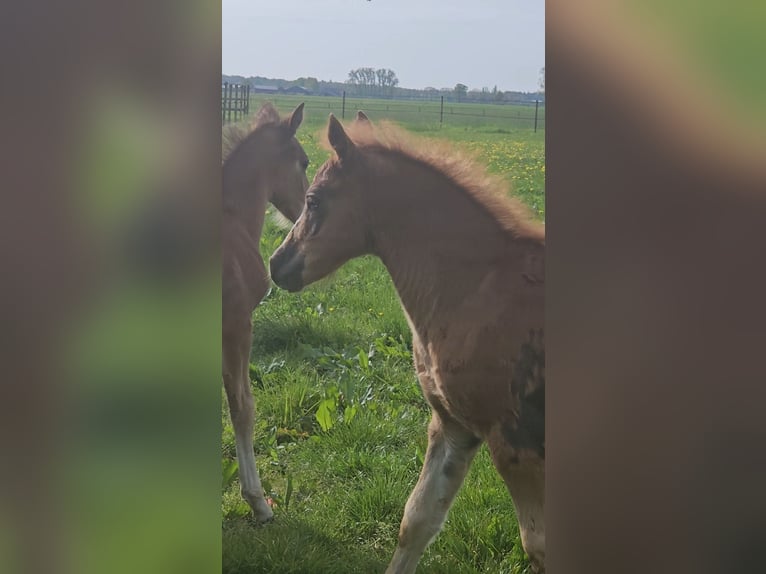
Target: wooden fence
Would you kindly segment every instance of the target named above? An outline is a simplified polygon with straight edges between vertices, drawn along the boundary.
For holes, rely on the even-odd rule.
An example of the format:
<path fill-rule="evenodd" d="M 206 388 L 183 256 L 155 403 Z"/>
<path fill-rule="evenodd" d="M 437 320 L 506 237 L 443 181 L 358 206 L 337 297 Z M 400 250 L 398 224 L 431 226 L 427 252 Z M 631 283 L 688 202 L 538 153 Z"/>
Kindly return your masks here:
<path fill-rule="evenodd" d="M 222 84 L 221 106 L 222 120 L 222 124 L 233 121 L 237 121 L 248 116 L 250 111 L 250 85 L 232 84 L 227 82 Z"/>

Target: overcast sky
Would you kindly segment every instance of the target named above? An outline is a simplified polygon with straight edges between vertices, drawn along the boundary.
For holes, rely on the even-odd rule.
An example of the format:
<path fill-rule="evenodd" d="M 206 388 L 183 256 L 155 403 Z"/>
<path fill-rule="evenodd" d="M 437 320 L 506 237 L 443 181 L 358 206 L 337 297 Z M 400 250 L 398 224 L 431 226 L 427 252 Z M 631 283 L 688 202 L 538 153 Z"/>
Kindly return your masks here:
<path fill-rule="evenodd" d="M 452 87 L 460 81 L 471 89 L 497 86 L 499 90 L 537 91 L 540 68 L 544 67 L 544 0 L 222 0 L 222 70 L 224 74 L 292 79 L 312 76 L 321 80 L 346 81 L 349 70 L 360 67 L 390 68 L 396 73 L 402 88 Z"/>

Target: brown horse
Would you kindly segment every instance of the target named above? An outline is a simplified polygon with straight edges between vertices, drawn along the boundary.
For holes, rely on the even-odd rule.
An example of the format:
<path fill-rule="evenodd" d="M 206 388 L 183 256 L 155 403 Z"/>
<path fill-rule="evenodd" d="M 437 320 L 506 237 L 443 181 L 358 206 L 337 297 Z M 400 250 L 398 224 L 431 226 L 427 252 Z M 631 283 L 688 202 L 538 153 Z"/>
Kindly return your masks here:
<path fill-rule="evenodd" d="M 268 274 L 259 250 L 260 238 L 268 202 L 272 203 L 281 213 L 294 222 L 301 212 L 308 183 L 305 172 L 309 161 L 295 134 L 302 120 L 303 104 L 298 105 L 288 118 L 281 120 L 276 110 L 268 103 L 259 110 L 250 131 L 236 129 L 224 134 L 222 241 L 222 362 L 223 380 L 234 430 L 242 496 L 249 504 L 257 521 L 264 522 L 272 519 L 273 513 L 265 498 L 255 463 L 252 438 L 254 423 L 254 407 L 249 378 L 249 361 L 252 337 L 252 312 L 267 292 L 270 284 Z"/>
<path fill-rule="evenodd" d="M 372 126 L 363 115 L 346 131 L 331 114 L 327 136 L 335 155 L 316 173 L 299 220 L 269 262 L 274 282 L 293 292 L 331 272 L 350 259 L 367 253 L 379 256 L 391 275 L 412 331 L 415 369 L 426 400 L 432 408 L 428 447 L 422 472 L 405 508 L 397 547 L 387 573 L 413 573 L 423 552 L 442 527 L 449 508 L 481 443 L 487 442 L 493 461 L 514 500 L 524 548 L 535 571 L 544 573 L 544 226 L 531 220 L 523 205 L 507 196 L 504 185 L 455 150 L 437 142 L 408 143 L 408 136 L 390 125 Z"/>

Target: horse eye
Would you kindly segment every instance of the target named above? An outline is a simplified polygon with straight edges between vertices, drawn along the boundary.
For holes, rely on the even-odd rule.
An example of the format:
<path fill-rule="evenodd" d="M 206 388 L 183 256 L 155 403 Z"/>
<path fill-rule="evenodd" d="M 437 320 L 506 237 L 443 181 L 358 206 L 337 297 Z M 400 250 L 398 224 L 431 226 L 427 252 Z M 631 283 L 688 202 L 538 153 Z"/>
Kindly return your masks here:
<path fill-rule="evenodd" d="M 319 205 L 319 199 L 314 195 L 310 195 L 306 197 L 306 204 L 309 209 L 316 209 Z"/>
<path fill-rule="evenodd" d="M 307 157 L 306 159 L 302 160 L 301 160 L 300 164 L 302 168 L 304 171 L 308 168 L 310 161 Z"/>

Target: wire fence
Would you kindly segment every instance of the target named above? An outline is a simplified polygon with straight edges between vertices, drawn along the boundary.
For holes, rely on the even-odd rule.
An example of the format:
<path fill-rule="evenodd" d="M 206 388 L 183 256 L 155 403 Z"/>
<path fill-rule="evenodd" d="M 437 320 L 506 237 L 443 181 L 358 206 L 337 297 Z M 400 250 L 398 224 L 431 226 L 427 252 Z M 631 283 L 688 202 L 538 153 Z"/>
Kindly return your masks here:
<path fill-rule="evenodd" d="M 363 110 L 372 120 L 385 119 L 405 123 L 409 126 L 430 129 L 446 126 L 459 127 L 478 127 L 499 129 L 529 129 L 535 132 L 545 130 L 545 101 L 497 103 L 480 103 L 448 102 L 439 96 L 431 100 L 416 100 L 378 99 L 346 96 L 345 92 L 340 96 L 317 96 L 304 94 L 298 95 L 279 93 L 257 93 L 250 91 L 247 112 L 233 111 L 234 120 L 224 117 L 223 122 L 234 121 L 247 117 L 251 110 L 256 111 L 262 103 L 269 101 L 283 113 L 287 113 L 299 103 L 303 102 L 308 116 L 325 120 L 329 112 L 342 119 L 353 117 L 357 110 Z M 222 116 L 226 115 L 226 109 L 241 110 L 241 98 L 224 99 L 226 94 L 222 91 Z"/>

